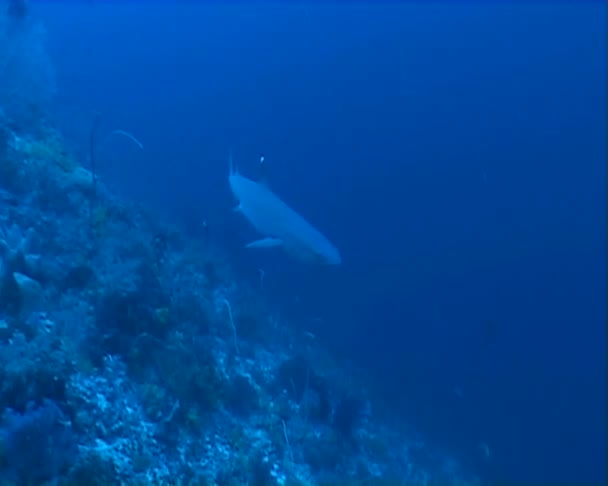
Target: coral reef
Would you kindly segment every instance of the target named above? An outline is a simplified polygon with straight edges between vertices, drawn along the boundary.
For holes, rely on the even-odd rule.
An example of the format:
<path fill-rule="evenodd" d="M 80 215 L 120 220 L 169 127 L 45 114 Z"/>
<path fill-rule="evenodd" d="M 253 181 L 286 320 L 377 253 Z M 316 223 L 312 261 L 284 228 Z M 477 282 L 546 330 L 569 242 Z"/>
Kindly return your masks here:
<path fill-rule="evenodd" d="M 91 174 L 65 155 L 60 137 L 19 131 L 0 120 L 0 163 L 2 167 L 0 182 L 0 387 L 0 484 L 156 484 L 261 485 L 351 483 L 364 485 L 382 481 L 392 484 L 475 484 L 477 480 L 460 469 L 453 459 L 432 447 L 403 424 L 373 411 L 379 399 L 366 389 L 357 371 L 337 364 L 322 346 L 277 317 L 260 293 L 242 281 L 221 249 L 198 245 L 155 216 L 118 198 L 98 183 L 94 208 L 91 204 Z"/>

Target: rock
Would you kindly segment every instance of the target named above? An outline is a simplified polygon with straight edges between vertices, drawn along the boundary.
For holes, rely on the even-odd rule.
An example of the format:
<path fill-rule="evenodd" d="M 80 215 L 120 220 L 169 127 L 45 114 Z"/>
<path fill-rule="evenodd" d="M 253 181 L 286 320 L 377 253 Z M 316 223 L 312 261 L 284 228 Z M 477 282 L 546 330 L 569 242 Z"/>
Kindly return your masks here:
<path fill-rule="evenodd" d="M 12 274 L 20 294 L 22 307 L 23 310 L 32 310 L 38 306 L 43 300 L 43 290 L 40 284 L 35 280 L 22 273 L 16 272 Z"/>

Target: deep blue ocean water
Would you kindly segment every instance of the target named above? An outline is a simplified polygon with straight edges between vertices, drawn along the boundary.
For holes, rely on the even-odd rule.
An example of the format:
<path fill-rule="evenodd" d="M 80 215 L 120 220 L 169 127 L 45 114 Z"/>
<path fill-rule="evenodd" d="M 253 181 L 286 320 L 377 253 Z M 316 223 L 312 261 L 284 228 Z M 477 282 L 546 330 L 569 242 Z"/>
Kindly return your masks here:
<path fill-rule="evenodd" d="M 159 211 L 195 234 L 203 220 L 252 280 L 262 267 L 269 299 L 300 327 L 314 332 L 346 360 L 352 361 L 376 378 L 379 393 L 410 422 L 494 480 L 527 483 L 606 483 L 606 2 L 389 3 L 381 7 L 362 2 L 342 6 L 227 3 L 223 6 L 189 2 L 98 2 L 36 2 L 31 14 L 44 20 L 57 77 L 56 113 L 69 140 L 85 154 L 94 111 L 100 111 L 107 126 L 131 131 L 144 143 L 144 152 L 119 138 L 99 158 L 100 172 L 107 183 L 121 193 Z M 265 157 L 269 185 L 318 227 L 340 248 L 344 262 L 338 269 L 301 266 L 280 255 L 248 252 L 242 248 L 254 235 L 232 211 L 234 203 L 227 184 L 229 150 L 243 172 L 255 178 L 261 154 Z M 490 461 L 480 459 L 480 443 L 489 445 Z"/>

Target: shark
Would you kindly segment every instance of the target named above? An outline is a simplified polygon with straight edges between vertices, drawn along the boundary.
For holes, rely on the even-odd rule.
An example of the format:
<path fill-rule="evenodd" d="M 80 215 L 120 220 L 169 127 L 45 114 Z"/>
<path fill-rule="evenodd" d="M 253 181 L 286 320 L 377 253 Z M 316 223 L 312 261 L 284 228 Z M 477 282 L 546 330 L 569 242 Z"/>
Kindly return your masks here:
<path fill-rule="evenodd" d="M 247 248 L 281 248 L 289 255 L 303 262 L 330 265 L 340 265 L 342 261 L 339 251 L 322 233 L 273 193 L 264 181 L 257 182 L 242 175 L 234 166 L 230 155 L 230 164 L 229 183 L 232 193 L 239 204 L 233 209 L 238 213 L 242 214 L 262 237 L 246 245 Z"/>

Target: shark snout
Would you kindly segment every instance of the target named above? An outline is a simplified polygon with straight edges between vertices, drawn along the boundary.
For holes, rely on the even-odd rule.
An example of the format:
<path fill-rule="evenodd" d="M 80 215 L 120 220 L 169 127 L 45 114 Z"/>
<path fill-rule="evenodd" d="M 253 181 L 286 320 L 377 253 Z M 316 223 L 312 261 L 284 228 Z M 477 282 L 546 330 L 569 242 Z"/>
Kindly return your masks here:
<path fill-rule="evenodd" d="M 342 262 L 341 256 L 337 250 L 338 249 L 332 248 L 325 256 L 324 254 L 324 259 L 327 265 L 340 265 Z"/>

